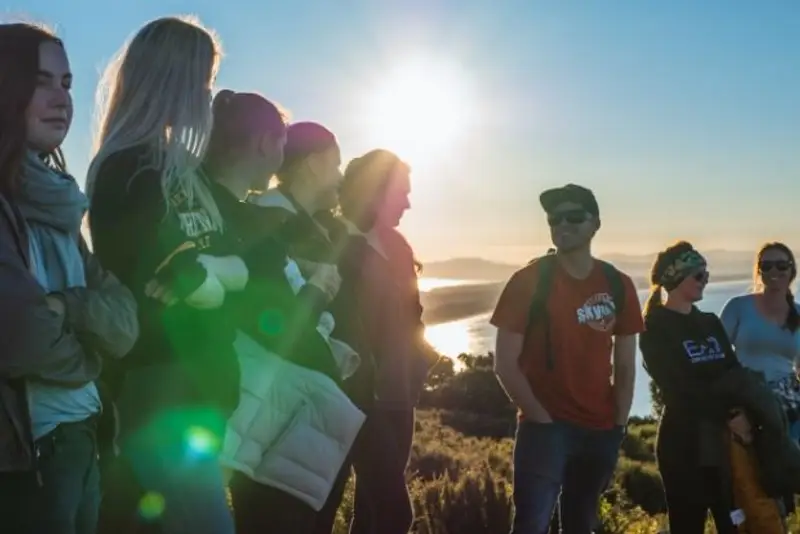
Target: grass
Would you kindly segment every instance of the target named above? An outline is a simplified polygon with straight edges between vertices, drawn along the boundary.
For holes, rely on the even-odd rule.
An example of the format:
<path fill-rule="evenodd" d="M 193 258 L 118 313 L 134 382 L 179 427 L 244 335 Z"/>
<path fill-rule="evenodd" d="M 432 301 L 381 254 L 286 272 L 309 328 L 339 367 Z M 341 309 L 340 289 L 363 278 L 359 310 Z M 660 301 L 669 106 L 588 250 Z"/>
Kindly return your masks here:
<path fill-rule="evenodd" d="M 428 387 L 422 396 L 407 474 L 415 517 L 412 534 L 505 534 L 510 530 L 512 514 L 512 456 L 515 413 L 491 371 L 492 356 L 463 355 L 459 358 L 462 371 L 456 374 L 452 360 L 442 360 L 429 376 Z M 660 476 L 655 461 L 656 422 L 651 419 L 632 418 L 620 451 L 620 458 L 611 485 L 601 498 L 599 505 L 601 525 L 595 534 L 654 534 L 666 531 L 666 508 Z M 354 484 L 352 478 L 346 489 L 342 505 L 338 511 L 333 534 L 347 534 L 349 522 L 352 516 Z M 800 533 L 800 517 L 794 516 L 789 519 L 788 533 Z M 709 520 L 706 533 L 716 532 Z"/>
<path fill-rule="evenodd" d="M 409 484 L 415 515 L 414 534 L 501 534 L 509 531 L 512 514 L 511 489 L 512 468 L 511 463 L 513 443 L 510 438 L 484 438 L 467 436 L 447 425 L 457 418 L 474 419 L 473 414 L 462 414 L 437 410 L 419 411 L 414 444 L 408 471 Z M 632 502 L 625 492 L 625 484 L 645 484 L 653 486 L 653 482 L 641 482 L 657 476 L 653 464 L 625 458 L 621 463 L 613 486 L 604 497 L 600 507 L 603 528 L 596 534 L 627 533 L 656 533 L 664 522 L 663 516 L 649 514 Z M 337 518 L 334 534 L 346 534 L 352 511 L 353 484 L 351 480 Z M 652 435 L 653 426 L 646 426 L 632 430 L 639 435 Z"/>

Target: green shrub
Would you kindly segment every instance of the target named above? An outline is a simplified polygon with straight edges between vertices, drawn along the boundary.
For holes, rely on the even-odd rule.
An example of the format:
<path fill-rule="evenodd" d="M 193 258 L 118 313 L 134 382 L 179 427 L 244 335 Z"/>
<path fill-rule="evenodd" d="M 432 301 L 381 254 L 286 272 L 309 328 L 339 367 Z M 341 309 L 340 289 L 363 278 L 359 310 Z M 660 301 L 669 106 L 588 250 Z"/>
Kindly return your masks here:
<path fill-rule="evenodd" d="M 653 439 L 649 439 L 646 432 L 642 432 L 642 427 L 632 427 L 623 441 L 621 447 L 622 452 L 625 457 L 642 462 L 655 462 L 655 444 Z"/>
<path fill-rule="evenodd" d="M 455 373 L 452 365 L 440 364 L 429 380 L 421 402 L 427 408 L 418 412 L 415 439 L 408 467 L 409 488 L 415 516 L 412 534 L 503 534 L 509 531 L 512 514 L 512 458 L 515 411 L 497 382 L 491 367 L 491 356 L 463 356 L 458 360 L 465 372 Z M 664 496 L 660 476 L 655 463 L 656 419 L 648 418 L 631 418 L 628 434 L 621 447 L 621 455 L 612 486 L 602 497 L 599 506 L 600 527 L 596 534 L 656 534 L 666 525 Z M 343 503 L 337 516 L 334 534 L 346 534 L 353 507 L 354 485 L 352 479 L 346 489 Z M 789 532 L 800 532 L 800 517 L 791 517 Z M 713 532 L 710 522 L 706 532 Z"/>
<path fill-rule="evenodd" d="M 508 482 L 495 475 L 485 464 L 463 471 L 454 478 L 449 475 L 427 482 L 418 479 L 413 482 L 410 487 L 415 515 L 415 523 L 413 531 L 417 534 L 466 534 L 503 533 L 509 531 L 512 514 L 511 492 Z"/>
<path fill-rule="evenodd" d="M 623 488 L 626 495 L 632 503 L 650 514 L 657 514 L 666 512 L 666 505 L 661 478 L 656 466 L 653 464 L 632 460 L 624 457 L 619 460 L 615 477 L 617 483 Z"/>

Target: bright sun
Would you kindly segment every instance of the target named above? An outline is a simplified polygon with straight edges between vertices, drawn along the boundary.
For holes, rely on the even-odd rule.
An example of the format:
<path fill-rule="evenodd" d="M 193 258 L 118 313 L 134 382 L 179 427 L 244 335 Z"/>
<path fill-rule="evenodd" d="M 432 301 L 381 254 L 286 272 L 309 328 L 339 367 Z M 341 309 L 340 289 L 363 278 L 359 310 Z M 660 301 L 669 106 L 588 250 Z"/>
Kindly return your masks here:
<path fill-rule="evenodd" d="M 471 96 L 468 81 L 458 68 L 450 64 L 418 60 L 402 64 L 381 78 L 380 82 L 367 95 L 364 117 L 367 123 L 365 132 L 370 143 L 395 151 L 415 166 L 429 161 L 441 150 L 452 149 L 461 136 L 468 132 L 472 124 L 476 103 Z"/>

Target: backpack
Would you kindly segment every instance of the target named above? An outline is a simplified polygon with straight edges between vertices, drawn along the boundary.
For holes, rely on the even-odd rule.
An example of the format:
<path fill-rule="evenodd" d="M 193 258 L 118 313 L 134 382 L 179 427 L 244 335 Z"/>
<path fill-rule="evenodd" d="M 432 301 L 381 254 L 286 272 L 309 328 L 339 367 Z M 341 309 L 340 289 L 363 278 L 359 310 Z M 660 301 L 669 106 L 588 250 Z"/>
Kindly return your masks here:
<path fill-rule="evenodd" d="M 524 347 L 534 324 L 541 322 L 544 326 L 546 361 L 547 369 L 551 371 L 554 367 L 554 359 L 551 342 L 549 318 L 547 311 L 547 306 L 555 272 L 556 264 L 555 249 L 549 249 L 544 256 L 531 260 L 530 264 L 538 262 L 539 268 L 537 284 L 529 308 Z M 599 262 L 608 282 L 615 309 L 615 313 L 618 318 L 622 314 L 625 303 L 625 289 L 621 274 L 613 265 L 601 260 L 594 260 Z"/>

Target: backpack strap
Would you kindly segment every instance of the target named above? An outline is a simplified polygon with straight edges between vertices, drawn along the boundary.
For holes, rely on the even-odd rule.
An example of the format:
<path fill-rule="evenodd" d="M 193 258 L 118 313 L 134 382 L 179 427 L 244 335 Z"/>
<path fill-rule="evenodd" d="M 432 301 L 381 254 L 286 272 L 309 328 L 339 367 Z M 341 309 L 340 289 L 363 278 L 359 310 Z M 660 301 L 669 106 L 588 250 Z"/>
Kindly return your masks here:
<path fill-rule="evenodd" d="M 539 321 L 543 324 L 544 332 L 545 352 L 547 367 L 550 371 L 554 366 L 554 361 L 551 342 L 549 314 L 547 312 L 547 306 L 555 272 L 556 264 L 554 252 L 551 248 L 546 255 L 532 260 L 529 264 L 536 262 L 538 266 L 538 277 L 533 296 L 530 303 L 528 314 L 528 319 L 524 337 L 523 346 L 527 344 L 533 325 Z"/>
<path fill-rule="evenodd" d="M 618 319 L 623 313 L 626 301 L 625 288 L 622 277 L 618 269 L 611 264 L 601 260 L 596 260 L 601 262 L 600 263 L 609 286 L 615 310 L 615 315 Z"/>
<path fill-rule="evenodd" d="M 538 263 L 539 271 L 534 294 L 531 300 L 528 313 L 528 320 L 525 332 L 523 346 L 527 345 L 532 328 L 537 322 L 542 323 L 544 331 L 544 346 L 547 370 L 552 370 L 554 366 L 554 356 L 552 348 L 550 321 L 547 311 L 547 305 L 552 287 L 556 266 L 555 250 L 549 249 L 546 255 L 532 260 L 529 264 Z M 614 305 L 615 313 L 617 319 L 623 312 L 626 300 L 625 288 L 621 274 L 612 264 L 601 260 L 595 260 L 599 261 L 609 286 Z"/>

